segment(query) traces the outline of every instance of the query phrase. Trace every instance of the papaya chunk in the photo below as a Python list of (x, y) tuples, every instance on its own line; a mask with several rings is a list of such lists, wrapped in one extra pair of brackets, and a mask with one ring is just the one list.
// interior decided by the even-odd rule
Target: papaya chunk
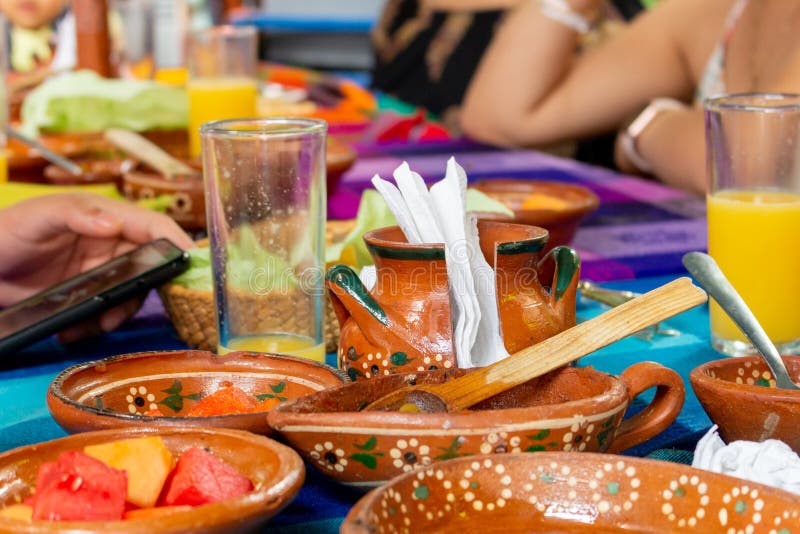
[(125, 512), (124, 519), (128, 520), (139, 519), (146, 519), (159, 517), (169, 515), (175, 513), (191, 510), (191, 506), (182, 505), (178, 506), (167, 506), (151, 508), (132, 509)]
[(239, 388), (234, 386), (230, 386), (221, 388), (212, 394), (202, 399), (186, 413), (187, 416), (192, 417), (214, 416), (247, 413), (253, 412), (257, 408), (257, 403), (255, 399)]
[(15, 519), (25, 521), (30, 521), (32, 518), (33, 510), (31, 505), (27, 504), (13, 504), (0, 509), (0, 518)]
[(115, 469), (123, 470), (128, 474), (127, 487), (127, 500), (137, 506), (145, 508), (154, 506), (161, 492), (165, 481), (173, 466), (173, 457), (161, 438), (157, 436), (121, 440), (84, 447), (84, 452), (88, 455)]

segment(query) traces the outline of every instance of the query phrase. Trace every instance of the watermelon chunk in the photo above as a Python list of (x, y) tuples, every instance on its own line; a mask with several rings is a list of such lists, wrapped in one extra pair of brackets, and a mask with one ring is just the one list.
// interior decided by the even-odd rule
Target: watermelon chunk
[(250, 492), (253, 488), (252, 482), (247, 478), (209, 452), (199, 447), (191, 447), (181, 455), (166, 485), (160, 505), (167, 506), (187, 505), (196, 506), (220, 501), (241, 496)]
[(147, 437), (127, 439), (92, 445), (84, 447), (84, 453), (104, 463), (112, 468), (125, 471), (128, 476), (127, 500), (136, 505), (143, 508), (154, 506), (162, 490), (165, 481), (173, 466), (173, 456), (159, 436), (149, 436)]
[(35, 494), (32, 502), (33, 506), (32, 519), (37, 520), (73, 520), (77, 521), (112, 520), (123, 519), (127, 489), (127, 476), (125, 472), (114, 469), (80, 451), (69, 451), (61, 454), (55, 462), (42, 464), (38, 474)]

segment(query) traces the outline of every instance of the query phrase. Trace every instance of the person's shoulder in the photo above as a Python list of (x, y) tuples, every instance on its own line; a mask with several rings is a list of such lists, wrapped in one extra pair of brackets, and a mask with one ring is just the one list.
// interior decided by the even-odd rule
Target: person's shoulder
[(716, 35), (716, 29), (721, 27), (734, 4), (738, 0), (661, 0), (655, 7), (637, 17), (635, 22), (648, 27), (648, 31), (666, 31), (673, 35), (677, 41), (690, 45), (699, 35), (706, 34)]

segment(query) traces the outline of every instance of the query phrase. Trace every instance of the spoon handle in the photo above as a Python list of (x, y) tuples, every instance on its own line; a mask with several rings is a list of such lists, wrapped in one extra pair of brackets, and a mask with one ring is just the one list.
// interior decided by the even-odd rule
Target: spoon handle
[(462, 378), (429, 388), (447, 401), (450, 411), (463, 409), (494, 395), (568, 363), (636, 332), (705, 302), (708, 298), (704, 291), (693, 284), (689, 278), (682, 277), (640, 296), (634, 298), (602, 314), (510, 356), (496, 363), (468, 374)]
[(776, 348), (754, 315), (745, 302), (723, 273), (714, 259), (709, 255), (699, 252), (691, 252), (684, 255), (683, 260), (684, 265), (687, 269), (717, 302), (755, 347), (763, 355), (775, 378), (778, 388), (799, 389), (791, 379)]
[(48, 161), (66, 170), (74, 176), (80, 176), (83, 172), (82, 168), (74, 162), (50, 149), (45, 146), (36, 140), (29, 137), (12, 128), (6, 130), (9, 137), (16, 139), (37, 150), (42, 157)]

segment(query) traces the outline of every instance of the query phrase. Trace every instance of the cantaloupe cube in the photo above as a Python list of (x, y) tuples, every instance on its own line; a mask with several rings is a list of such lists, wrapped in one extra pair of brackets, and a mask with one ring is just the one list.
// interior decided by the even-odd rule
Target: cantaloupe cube
[(33, 511), (32, 506), (25, 504), (13, 504), (0, 509), (0, 518), (13, 519), (28, 521), (31, 521)]
[(128, 475), (128, 489), (127, 500), (143, 509), (154, 506), (160, 494), (165, 481), (173, 466), (173, 456), (160, 437), (155, 436), (114, 441), (102, 444), (86, 446), (84, 452), (113, 468), (126, 471)]
[(151, 508), (144, 508), (126, 511), (124, 518), (126, 520), (155, 518), (186, 511), (192, 510), (193, 506), (183, 505), (177, 506), (166, 506)]

